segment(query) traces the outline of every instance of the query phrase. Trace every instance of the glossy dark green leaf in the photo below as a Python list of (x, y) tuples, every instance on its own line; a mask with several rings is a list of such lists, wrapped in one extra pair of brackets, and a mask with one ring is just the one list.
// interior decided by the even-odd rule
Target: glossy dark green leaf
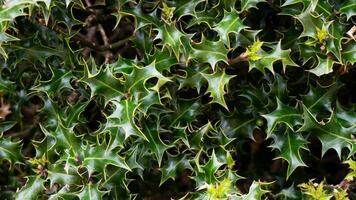
[(255, 60), (249, 60), (250, 70), (254, 68), (256, 68), (261, 71), (264, 72), (266, 67), (269, 71), (274, 72), (273, 67), (273, 63), (279, 60), (282, 62), (283, 68), (285, 71), (286, 66), (297, 66), (290, 57), (290, 55), (289, 55), (291, 51), (290, 49), (284, 51), (281, 47), (281, 42), (278, 42), (278, 44), (273, 46), (271, 52), (268, 53), (262, 50), (261, 50), (259, 54), (261, 58), (254, 61)]
[(289, 105), (284, 105), (278, 98), (277, 100), (277, 109), (272, 112), (268, 114), (263, 115), (264, 119), (265, 117), (267, 121), (267, 129), (266, 131), (268, 136), (271, 136), (273, 131), (276, 127), (277, 125), (282, 123), (288, 126), (290, 130), (294, 130), (294, 126), (302, 123), (301, 120), (301, 115), (297, 108), (288, 106)]
[(212, 101), (213, 103), (217, 103), (224, 107), (224, 108), (228, 109), (228, 108), (225, 101), (224, 96), (226, 94), (229, 82), (229, 81), (235, 76), (226, 74), (226, 72), (220, 69), (218, 69), (212, 74), (202, 74), (202, 76), (206, 79), (208, 83), (208, 87), (206, 93), (210, 93), (211, 98), (212, 96)]
[(238, 35), (240, 31), (247, 28), (247, 26), (243, 25), (243, 23), (239, 16), (239, 13), (235, 10), (236, 11), (226, 12), (225, 10), (223, 19), (214, 27), (214, 29), (218, 34), (223, 42), (228, 46), (230, 46), (230, 42), (229, 35), (231, 33), (237, 34)]
[(20, 141), (16, 142), (12, 141), (11, 138), (8, 138), (3, 136), (1, 137), (0, 138), (0, 159), (9, 161), (12, 165), (20, 162), (23, 160), (23, 156), (21, 152), (21, 145)]
[(306, 166), (306, 164), (304, 163), (300, 153), (301, 148), (302, 149), (307, 150), (307, 148), (306, 144), (308, 143), (306, 139), (300, 134), (292, 131), (291, 129), (287, 127), (284, 131), (278, 131), (278, 133), (273, 134), (272, 137), (274, 141), (273, 142), (270, 146), (271, 147), (275, 149), (278, 149), (280, 154), (277, 158), (281, 158), (287, 161), (288, 163), (287, 175), (287, 179), (293, 172), (297, 167)]
[(304, 125), (297, 131), (312, 131), (312, 134), (319, 138), (322, 145), (322, 156), (330, 149), (334, 149), (337, 153), (340, 158), (341, 156), (341, 152), (343, 148), (349, 149), (349, 156), (354, 154), (356, 150), (356, 141), (351, 137), (354, 131), (354, 127), (347, 128), (343, 127), (338, 123), (337, 124), (336, 118), (333, 113), (329, 121), (324, 124), (320, 122), (315, 118), (307, 107), (303, 105), (304, 114), (303, 115)]
[(82, 191), (79, 193), (77, 195), (80, 200), (99, 200), (103, 199), (103, 197), (106, 193), (105, 191), (101, 191), (99, 188), (99, 184), (95, 184), (89, 183), (87, 185), (83, 186)]
[(146, 123), (142, 123), (143, 129), (148, 141), (147, 144), (148, 147), (155, 156), (157, 160), (159, 166), (161, 165), (162, 159), (165, 152), (169, 147), (168, 145), (167, 145), (163, 142), (162, 141), (160, 137), (160, 128), (158, 123), (151, 122), (150, 124)]
[(349, 19), (353, 16), (356, 15), (356, 6), (355, 2), (354, 2), (351, 0), (345, 0), (345, 2), (344, 0), (340, 6), (339, 10), (342, 14), (346, 15), (347, 19)]
[[(136, 111), (137, 107), (136, 106), (132, 101), (127, 100), (123, 100), (119, 102), (115, 101), (111, 102), (115, 105), (115, 109), (112, 114), (107, 117), (108, 120), (105, 127), (110, 128), (116, 127), (122, 129), (123, 133), (125, 137), (124, 138), (126, 139), (132, 135), (140, 137), (146, 139), (146, 136), (136, 124), (135, 121)], [(111, 133), (114, 134), (120, 134), (120, 132), (118, 133)]]
[(192, 49), (189, 55), (189, 57), (199, 62), (204, 63), (209, 63), (212, 69), (214, 70), (216, 65), (219, 61), (225, 62), (226, 64), (227, 60), (227, 56), (228, 50), (222, 41), (210, 41), (206, 39), (203, 37), (201, 41), (198, 43), (193, 43), (192, 45)]
[(257, 3), (261, 2), (265, 2), (265, 0), (242, 0), (241, 3), (241, 11), (247, 11), (251, 8), (257, 8), (256, 5), (257, 7)]
[(33, 200), (37, 200), (40, 196), (41, 194), (44, 190), (45, 189), (43, 184), (44, 184), (45, 181), (39, 176), (28, 176), (27, 179), (26, 185), (20, 189), (20, 191), (16, 193), (15, 199), (18, 200), (26, 199)]

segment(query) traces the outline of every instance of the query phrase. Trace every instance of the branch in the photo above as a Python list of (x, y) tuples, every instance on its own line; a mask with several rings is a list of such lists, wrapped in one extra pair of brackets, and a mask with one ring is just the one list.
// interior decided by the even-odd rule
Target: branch
[[(114, 49), (119, 47), (123, 45), (133, 38), (133, 36), (128, 37), (110, 44), (106, 45), (99, 45), (96, 43), (92, 41), (87, 40), (85, 35), (81, 34), (79, 32), (72, 36), (72, 38), (77, 41), (78, 41), (85, 46), (98, 51), (102, 51)], [(53, 30), (60, 33), (65, 33), (66, 31), (65, 29), (59, 26), (55, 26), (51, 28)]]
[(234, 58), (229, 60), (228, 63), (231, 65), (244, 61), (248, 61), (248, 55), (247, 57), (246, 53), (243, 53), (238, 56)]

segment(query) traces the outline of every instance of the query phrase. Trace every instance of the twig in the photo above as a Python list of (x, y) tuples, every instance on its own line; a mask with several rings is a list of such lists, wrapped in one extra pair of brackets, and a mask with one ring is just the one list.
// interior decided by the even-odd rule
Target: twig
[(353, 26), (347, 33), (348, 36), (352, 39), (356, 41), (356, 38), (354, 34), (355, 34), (356, 30), (356, 26)]
[[(102, 25), (103, 24), (98, 24), (97, 28), (100, 33), (105, 46), (108, 46), (109, 45), (108, 38)], [(104, 54), (105, 59), (104, 64), (110, 63), (109, 62), (112, 58), (113, 57), (112, 53), (108, 50), (107, 49), (104, 53)]]
[(228, 63), (231, 65), (235, 64), (239, 62), (246, 61), (248, 61), (248, 55), (247, 57), (246, 53), (243, 53), (238, 56), (234, 58), (229, 60)]
[[(110, 44), (106, 45), (99, 45), (95, 42), (88, 40), (87, 36), (82, 34), (79, 32), (72, 36), (73, 40), (79, 41), (83, 45), (95, 50), (100, 51), (102, 51), (114, 49), (119, 47), (125, 44), (134, 37), (132, 36), (128, 37)], [(64, 28), (59, 26), (54, 26), (50, 28), (57, 32), (61, 33), (65, 33), (68, 31)], [(95, 29), (96, 31), (96, 28)]]
[[(86, 38), (87, 38), (86, 41), (92, 41), (95, 35), (96, 31), (96, 27), (94, 26), (89, 28), (88, 29), (88, 33), (87, 31)], [(90, 54), (90, 49), (86, 47), (83, 51), (82, 53), (85, 58), (88, 57), (89, 52)], [(96, 43), (94, 42), (90, 42), (94, 45), (96, 45)]]
[(91, 0), (85, 0), (87, 7), (93, 6), (92, 5), (90, 1)]
[(104, 43), (104, 45), (107, 45), (105, 46), (109, 45), (108, 40), (108, 38), (102, 25), (103, 24), (98, 24), (97, 29), (98, 27), (98, 30), (100, 33)]

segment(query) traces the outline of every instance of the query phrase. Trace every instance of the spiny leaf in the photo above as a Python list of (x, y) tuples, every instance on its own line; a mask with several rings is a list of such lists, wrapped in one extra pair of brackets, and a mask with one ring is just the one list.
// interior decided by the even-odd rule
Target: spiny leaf
[(345, 0), (345, 2), (344, 0), (340, 6), (340, 10), (339, 8), (340, 13), (344, 14), (345, 15), (346, 15), (348, 21), (352, 16), (355, 16), (356, 14), (356, 3), (351, 0)]
[(352, 65), (356, 62), (356, 48), (355, 41), (350, 41), (345, 45), (341, 54), (343, 62), (344, 63), (346, 64), (349, 63)]
[(319, 85), (318, 84), (315, 88), (314, 86), (310, 86), (308, 93), (305, 95), (303, 95), (303, 103), (314, 116), (322, 111), (327, 111), (332, 112), (332, 105), (331, 105), (335, 98), (336, 93), (337, 93), (340, 86), (338, 83), (335, 83), (327, 88), (323, 88)]
[(177, 15), (178, 21), (181, 17), (189, 15), (191, 16), (195, 16), (196, 12), (196, 10), (195, 10), (198, 4), (202, 3), (200, 2), (204, 2), (207, 0), (182, 0), (180, 1), (176, 1), (172, 2), (172, 7), (173, 5), (175, 7), (174, 14), (176, 17)]
[(185, 36), (185, 34), (184, 34), (176, 28), (175, 24), (166, 24), (165, 22), (165, 24), (154, 29), (158, 31), (157, 37), (156, 35), (155, 40), (159, 39), (162, 40), (162, 44), (163, 48), (167, 47), (171, 49), (176, 57), (177, 60), (179, 60), (180, 54), (180, 49), (182, 44), (181, 41), (181, 37)]
[[(152, 24), (156, 26), (157, 27), (161, 24), (157, 18), (157, 16), (156, 11), (149, 13), (145, 13), (142, 9), (140, 4), (134, 7), (135, 8), (127, 9), (127, 8), (120, 11), (117, 17), (117, 18), (121, 19), (123, 16), (130, 15), (134, 17), (135, 17), (136, 29), (140, 29), (144, 27)], [(118, 25), (117, 23), (116, 27)]]
[(353, 127), (349, 128), (342, 127), (336, 120), (335, 114), (332, 114), (329, 121), (324, 124), (317, 121), (310, 111), (307, 107), (303, 105), (303, 110), (304, 112), (303, 117), (304, 123), (302, 127), (297, 132), (306, 131), (312, 131), (312, 134), (319, 138), (322, 145), (322, 157), (326, 152), (326, 151), (330, 149), (334, 149), (337, 153), (341, 159), (341, 152), (343, 148), (349, 149), (348, 157), (352, 155), (356, 152), (356, 143), (352, 136), (354, 129)]
[(121, 81), (114, 76), (112, 72), (112, 69), (108, 68), (101, 68), (98, 73), (94, 75), (90, 73), (88, 67), (86, 69), (86, 74), (81, 81), (82, 81), (89, 85), (89, 86), (91, 90), (91, 97), (98, 95), (104, 96), (107, 102), (111, 101), (115, 99), (115, 100), (119, 101), (124, 95), (123, 85)]
[(168, 154), (167, 154), (170, 159), (168, 159), (166, 164), (162, 165), (161, 170), (161, 176), (160, 185), (161, 185), (169, 179), (171, 179), (175, 180), (178, 175), (178, 173), (186, 169), (188, 169), (192, 170), (192, 168), (190, 164), (188, 158), (187, 160), (186, 156), (172, 156)]
[(287, 176), (287, 180), (289, 177), (297, 167), (304, 166), (306, 166), (300, 154), (300, 150), (302, 149), (307, 150), (307, 148), (306, 144), (308, 143), (306, 139), (304, 139), (302, 135), (298, 133), (293, 132), (288, 126), (284, 131), (278, 131), (278, 133), (273, 134), (272, 137), (274, 141), (273, 142), (270, 146), (271, 147), (279, 150), (280, 154), (277, 158), (281, 158), (287, 161), (288, 163)]
[(253, 181), (249, 189), (249, 192), (247, 194), (240, 196), (242, 197), (237, 197), (238, 200), (243, 200), (258, 199), (262, 199), (262, 196), (270, 191), (264, 189), (262, 188), (270, 183), (266, 183)]
[(159, 167), (161, 165), (162, 159), (165, 152), (169, 147), (169, 146), (162, 142), (161, 138), (160, 137), (160, 128), (158, 123), (153, 123), (147, 124), (149, 123), (143, 123), (142, 126), (143, 126), (143, 130), (148, 140), (147, 145), (153, 154), (154, 153), (157, 159)]
[(278, 98), (277, 100), (277, 109), (272, 112), (268, 114), (262, 115), (267, 121), (267, 128), (266, 133), (267, 131), (267, 137), (271, 136), (274, 129), (275, 129), (277, 125), (282, 123), (288, 126), (290, 128), (289, 129), (293, 130), (295, 125), (301, 124), (301, 115), (295, 107), (291, 107), (283, 104)]
[[(174, 108), (171, 115), (167, 115), (167, 121), (170, 127), (179, 126), (184, 126), (193, 122), (196, 118), (201, 108), (201, 105), (199, 99), (183, 100), (185, 99), (178, 99), (172, 103), (174, 103)], [(165, 119), (165, 117), (162, 118)]]
[(356, 113), (354, 109), (347, 110), (343, 108), (341, 104), (338, 101), (337, 103), (335, 113), (335, 117), (336, 117), (338, 122), (344, 127), (350, 127), (355, 126), (356, 122)]
[[(0, 160), (6, 160), (10, 162), (11, 164), (12, 165), (20, 162), (23, 160), (23, 156), (21, 152), (21, 146), (22, 146), (20, 141), (15, 142), (10, 139), (12, 138), (2, 136), (2, 131), (0, 134), (1, 135), (0, 140)], [(7, 129), (6, 127), (5, 131)]]
[[(136, 110), (137, 108), (135, 104), (131, 101), (127, 100), (122, 100), (119, 102), (115, 101), (111, 102), (115, 105), (115, 109), (112, 114), (107, 117), (108, 120), (105, 127), (110, 128), (116, 127), (119, 128), (123, 130), (125, 137), (123, 138), (127, 139), (129, 136), (134, 135), (140, 137), (144, 139), (147, 139), (145, 135), (136, 124), (135, 121)], [(114, 134), (119, 134), (117, 133), (111, 133)]]
[(213, 151), (209, 160), (205, 165), (201, 166), (198, 159), (199, 159), (200, 153), (198, 154), (195, 160), (197, 169), (196, 171), (196, 175), (194, 178), (196, 182), (197, 186), (198, 190), (199, 189), (206, 187), (206, 184), (213, 184), (217, 182), (217, 178), (215, 176), (216, 171), (223, 165), (217, 158), (215, 152), (216, 151)]
[(117, 155), (116, 151), (114, 150), (116, 146), (115, 143), (111, 143), (111, 144), (104, 142), (100, 143), (96, 143), (95, 148), (91, 148), (91, 146), (87, 145), (83, 151), (83, 156), (82, 160), (83, 166), (84, 166), (88, 169), (89, 175), (90, 176), (95, 172), (105, 173), (104, 171), (105, 169), (108, 165), (112, 165), (125, 169), (129, 171), (131, 170), (127, 164), (126, 165), (125, 159)]
[(201, 73), (208, 73), (210, 69), (203, 66), (196, 65), (191, 67), (190, 67), (185, 70), (185, 76), (177, 76), (176, 80), (177, 79), (179, 83), (179, 87), (178, 90), (179, 90), (185, 87), (189, 87), (194, 88), (200, 93), (200, 90), (203, 85), (206, 81), (206, 80), (202, 75)]
[(212, 98), (212, 102), (217, 103), (221, 105), (225, 108), (228, 109), (228, 108), (225, 101), (224, 96), (226, 92), (229, 81), (234, 77), (233, 75), (229, 75), (223, 70), (219, 69), (212, 74), (203, 74), (202, 72), (202, 76), (207, 80), (208, 84), (208, 88), (206, 92), (206, 93), (210, 93), (210, 95), (213, 99)]
[(230, 42), (229, 35), (231, 33), (237, 34), (238, 35), (240, 31), (247, 28), (247, 26), (243, 25), (243, 23), (241, 19), (239, 18), (239, 14), (236, 10), (230, 12), (224, 11), (224, 16), (222, 20), (214, 27), (214, 29), (219, 35), (222, 41), (228, 46), (230, 46)]
[(257, 127), (256, 124), (256, 117), (250, 112), (245, 112), (239, 111), (239, 109), (229, 115), (224, 115), (223, 113), (219, 113), (220, 127), (224, 134), (226, 134), (229, 138), (244, 137), (254, 139), (253, 132), (253, 130)]
[(71, 83), (71, 79), (75, 78), (74, 77), (70, 71), (66, 71), (62, 69), (59, 69), (51, 68), (52, 74), (53, 74), (50, 80), (40, 82), (39, 85), (35, 86), (32, 90), (40, 92), (41, 91), (45, 92), (48, 96), (52, 96), (55, 93), (60, 91), (64, 88), (68, 88), (71, 89), (72, 87), (70, 83)]
[(15, 198), (17, 200), (27, 199), (30, 200), (37, 200), (40, 196), (40, 195), (44, 190), (45, 189), (43, 184), (44, 184), (45, 181), (39, 176), (28, 176), (27, 179), (26, 185), (23, 187), (22, 187), (20, 191), (16, 193)]
[(313, 11), (315, 8), (313, 4), (310, 4), (302, 13), (294, 17), (300, 21), (303, 27), (303, 31), (299, 37), (309, 37), (317, 39), (317, 34), (318, 30), (322, 30), (325, 26), (327, 29), (330, 24), (330, 23), (327, 24), (322, 18), (316, 15)]
[(241, 0), (241, 12), (246, 11), (247, 11), (251, 8), (256, 8), (257, 3), (262, 2), (267, 2), (264, 0)]
[(311, 71), (309, 72), (316, 74), (314, 75), (320, 76), (322, 75), (331, 73), (333, 71), (333, 67), (335, 62), (331, 59), (327, 58), (325, 59), (318, 57), (318, 65), (312, 69), (308, 71)]
[(145, 85), (147, 80), (151, 78), (156, 78), (158, 79), (156, 84), (151, 88), (157, 92), (159, 92), (159, 88), (163, 85), (170, 80), (162, 75), (162, 74), (158, 72), (155, 66), (155, 62), (154, 62), (149, 65), (144, 67), (139, 67), (135, 65), (134, 65), (131, 73), (125, 76), (126, 79), (124, 84), (125, 90), (125, 91), (134, 96), (135, 96), (135, 93), (139, 93), (141, 92), (144, 96), (146, 92), (147, 94), (147, 89)]
[(206, 39), (203, 37), (201, 41), (198, 43), (194, 43), (191, 45), (192, 49), (189, 55), (189, 57), (199, 62), (204, 63), (209, 63), (212, 69), (214, 70), (216, 65), (219, 61), (227, 62), (227, 55), (228, 51), (222, 41), (210, 41)]
[[(55, 130), (46, 129), (44, 126), (41, 126), (41, 129), (46, 136), (47, 144), (43, 142), (44, 143), (41, 144), (46, 146), (46, 150), (52, 150), (51, 153), (59, 152), (63, 152), (65, 149), (69, 150), (71, 155), (74, 156), (78, 156), (81, 152), (80, 143), (80, 138), (75, 135), (73, 129), (74, 128), (69, 128), (65, 127), (61, 124), (58, 124)], [(52, 154), (48, 156), (53, 156), (53, 154)]]
[(94, 184), (89, 182), (87, 185), (83, 186), (83, 187), (80, 193), (77, 194), (77, 195), (80, 200), (99, 200), (103, 199), (103, 196), (108, 192), (102, 191), (99, 188), (99, 184)]
[(50, 180), (50, 184), (51, 188), (54, 184), (59, 184), (62, 186), (75, 184), (79, 184), (80, 182), (80, 178), (79, 178), (77, 173), (73, 170), (72, 169), (69, 173), (65, 171), (64, 167), (60, 164), (54, 164), (50, 166), (47, 172), (48, 172), (48, 174), (47, 179)]
[(259, 52), (262, 52), (258, 54), (260, 59), (252, 60), (249, 59), (250, 70), (254, 68), (256, 68), (263, 72), (264, 72), (266, 67), (268, 69), (272, 72), (274, 72), (273, 68), (273, 64), (274, 62), (279, 60), (281, 61), (283, 66), (284, 71), (287, 65), (292, 66), (297, 66), (290, 57), (289, 55), (291, 51), (290, 49), (288, 50), (283, 50), (281, 47), (281, 41), (279, 41), (277, 45), (273, 46), (271, 52), (268, 53), (262, 50)]

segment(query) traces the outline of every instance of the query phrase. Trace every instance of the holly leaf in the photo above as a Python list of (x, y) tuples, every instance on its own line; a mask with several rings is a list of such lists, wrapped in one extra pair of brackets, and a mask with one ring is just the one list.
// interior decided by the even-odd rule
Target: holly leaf
[(99, 190), (99, 184), (97, 183), (94, 184), (90, 182), (85, 185), (84, 185), (82, 189), (77, 195), (80, 200), (102, 200), (104, 195), (108, 192)]
[(322, 86), (318, 85), (315, 87), (311, 85), (307, 94), (302, 96), (303, 103), (314, 116), (318, 114), (322, 111), (326, 111), (333, 112), (332, 109), (332, 104), (334, 101), (336, 97), (336, 95), (340, 87), (339, 83), (335, 83), (327, 88), (322, 88)]
[(195, 16), (196, 12), (196, 9), (197, 5), (201, 3), (207, 1), (205, 0), (182, 0), (178, 1), (173, 1), (171, 5), (173, 7), (175, 7), (174, 14), (177, 18), (178, 21), (181, 17), (189, 15), (191, 16)]
[(229, 35), (231, 33), (235, 33), (233, 34), (237, 35), (244, 29), (248, 28), (248, 27), (244, 25), (242, 20), (239, 18), (239, 14), (236, 10), (232, 10), (231, 12), (224, 11), (224, 16), (222, 20), (217, 24), (214, 26), (213, 30), (215, 30), (218, 34), (221, 40), (228, 46), (230, 46), (230, 42)]
[(282, 123), (288, 126), (289, 129), (294, 130), (294, 126), (299, 125), (297, 124), (302, 124), (301, 119), (301, 115), (297, 109), (298, 108), (287, 106), (289, 105), (284, 105), (277, 97), (277, 108), (272, 112), (268, 114), (262, 115), (267, 121), (267, 127), (266, 134), (267, 132), (267, 137), (273, 136), (272, 132), (273, 132), (277, 125)]
[(215, 174), (217, 171), (224, 163), (220, 162), (217, 158), (214, 149), (208, 161), (205, 165), (201, 166), (199, 163), (199, 161), (200, 153), (198, 153), (195, 159), (195, 163), (197, 167), (196, 172), (195, 170), (196, 176), (195, 174), (194, 179), (197, 185), (197, 190), (204, 188), (208, 184), (213, 184), (219, 181), (217, 179), (215, 175)]
[(68, 185), (76, 184), (80, 184), (80, 180), (81, 182), (79, 175), (73, 168), (69, 168), (72, 170), (66, 172), (63, 166), (63, 165), (56, 163), (58, 164), (55, 164), (49, 165), (47, 172), (48, 172), (47, 179), (48, 180), (50, 180), (50, 187), (53, 187), (54, 184), (60, 184), (61, 186)]
[(326, 152), (326, 151), (330, 149), (334, 149), (337, 153), (341, 159), (341, 152), (343, 148), (349, 149), (348, 157), (352, 155), (356, 152), (356, 141), (351, 137), (354, 132), (354, 127), (346, 128), (341, 126), (337, 121), (335, 114), (332, 114), (329, 121), (325, 123), (320, 122), (315, 118), (307, 107), (303, 104), (303, 112), (304, 110), (303, 117), (304, 123), (302, 127), (297, 132), (306, 131), (312, 131), (312, 134), (316, 136), (320, 141), (322, 145), (322, 157)]
[(155, 156), (157, 160), (159, 166), (161, 165), (162, 159), (165, 152), (170, 146), (169, 146), (162, 142), (161, 138), (160, 137), (160, 127), (158, 121), (158, 119), (156, 123), (148, 123), (144, 122), (142, 123), (143, 131), (144, 131), (147, 138), (148, 142), (146, 142), (147, 147), (148, 147)]
[(2, 44), (13, 41), (15, 41), (19, 40), (19, 39), (15, 37), (4, 32), (5, 33), (0, 32), (0, 54), (6, 59), (8, 58), (7, 54), (2, 46)]
[(150, 88), (159, 93), (159, 88), (167, 82), (171, 81), (159, 72), (157, 70), (155, 66), (155, 62), (154, 62), (149, 65), (144, 67), (141, 67), (134, 65), (131, 73), (125, 76), (126, 81), (124, 82), (125, 91), (134, 96), (138, 95), (145, 96), (148, 92), (148, 90), (145, 85), (148, 79), (152, 78), (156, 78), (158, 79), (156, 84), (152, 87)]
[(356, 14), (356, 5), (354, 1), (350, 0), (344, 0), (346, 1), (342, 1), (341, 6), (340, 4), (339, 12), (344, 15), (346, 15), (348, 21), (352, 16), (355, 16)]
[(298, 66), (290, 57), (289, 55), (291, 51), (290, 49), (284, 51), (281, 47), (281, 41), (279, 41), (277, 45), (270, 47), (272, 48), (271, 52), (266, 52), (260, 48), (261, 49), (257, 51), (257, 56), (254, 60), (251, 54), (248, 56), (249, 60), (249, 70), (256, 68), (261, 71), (265, 73), (265, 68), (269, 69), (273, 74), (274, 72), (273, 67), (273, 63), (280, 60), (282, 63), (284, 72), (287, 65), (292, 66)]
[(219, 6), (221, 6), (224, 10), (229, 11), (235, 10), (235, 8), (236, 0), (219, 0)]
[(105, 169), (108, 165), (112, 165), (126, 170), (131, 171), (130, 167), (126, 163), (124, 158), (118, 155), (116, 151), (114, 150), (117, 146), (115, 142), (111, 142), (111, 140), (108, 144), (105, 140), (101, 143), (98, 141), (95, 146), (87, 145), (83, 151), (82, 165), (88, 170), (89, 176), (89, 177), (95, 172), (105, 173)]
[(196, 25), (201, 25), (202, 23), (206, 24), (210, 28), (212, 28), (212, 26), (218, 23), (220, 19), (219, 18), (221, 12), (223, 12), (219, 9), (209, 9), (211, 10), (206, 10), (200, 11), (195, 13), (194, 17), (190, 20), (187, 27), (189, 27), (187, 28), (193, 27)]
[[(136, 124), (135, 122), (135, 118), (137, 106), (131, 101), (127, 100), (121, 100), (120, 102), (114, 101), (111, 102), (115, 105), (115, 109), (112, 114), (107, 117), (106, 129), (108, 128), (112, 129), (112, 128), (119, 128), (123, 130), (125, 136), (124, 138), (125, 140), (132, 135), (134, 135), (142, 138), (146, 140), (147, 140), (146, 136)], [(114, 132), (110, 134), (114, 135), (119, 133)], [(113, 130), (117, 131), (117, 129), (113, 129)]]
[(182, 43), (181, 41), (181, 37), (187, 37), (186, 34), (184, 34), (175, 27), (177, 26), (173, 23), (169, 24), (164, 24), (154, 29), (154, 30), (158, 31), (158, 32), (154, 40), (160, 39), (162, 44), (163, 48), (168, 47), (172, 50), (177, 60), (179, 60), (180, 54), (181, 51), (180, 51)]
[(224, 70), (218, 69), (212, 74), (207, 74), (201, 73), (203, 77), (207, 80), (208, 83), (208, 87), (206, 93), (210, 93), (211, 98), (212, 96), (212, 100), (211, 102), (220, 104), (222, 106), (228, 110), (228, 108), (225, 101), (224, 96), (228, 87), (228, 85), (229, 81), (235, 76), (226, 74)]
[[(3, 137), (1, 132), (0, 143), (0, 160), (6, 160), (10, 162), (11, 166), (14, 164), (21, 162), (22, 159), (23, 161), (23, 156), (21, 152), (21, 146), (22, 148), (21, 141), (14, 142), (8, 137)], [(11, 127), (13, 126), (12, 124)], [(7, 129), (6, 127), (5, 130)]]
[(224, 134), (226, 134), (229, 138), (244, 137), (250, 138), (254, 141), (253, 130), (257, 127), (256, 124), (256, 116), (252, 115), (254, 114), (250, 112), (243, 112), (238, 109), (232, 113), (228, 115), (225, 115), (221, 112), (219, 112), (218, 116), (220, 123), (220, 127)]
[(166, 154), (168, 155), (168, 158), (166, 162), (161, 167), (161, 176), (160, 185), (161, 185), (167, 181), (169, 179), (175, 180), (178, 174), (179, 173), (186, 169), (188, 169), (192, 170), (192, 168), (188, 160), (185, 155), (181, 156), (171, 156), (170, 154)]
[(193, 59), (201, 63), (209, 63), (212, 69), (214, 70), (217, 62), (222, 61), (226, 63), (227, 63), (228, 57), (227, 59), (228, 50), (222, 41), (210, 41), (202, 37), (200, 43), (195, 43), (191, 44), (192, 49), (191, 50), (189, 56), (189, 58)]
[(45, 92), (48, 96), (52, 96), (53, 94), (57, 93), (63, 89), (66, 88), (72, 89), (71, 82), (71, 81), (74, 77), (71, 72), (72, 71), (67, 71), (63, 69), (58, 69), (51, 67), (50, 68), (52, 72), (52, 76), (50, 80), (44, 81), (40, 81), (38, 85), (31, 89), (37, 92)]
[(258, 8), (256, 7), (257, 3), (262, 2), (267, 2), (264, 0), (241, 0), (241, 12), (246, 11), (247, 11), (251, 8)]
[(343, 61), (341, 51), (342, 53), (342, 41), (344, 37), (343, 36), (345, 32), (345, 26), (342, 25), (344, 24), (334, 22), (334, 23), (331, 24), (329, 28), (329, 32), (332, 37), (328, 38), (325, 42), (326, 42), (326, 47), (327, 53), (331, 53), (337, 58), (338, 62), (342, 63)]
[(308, 150), (307, 146), (305, 145), (308, 143), (306, 139), (299, 133), (296, 133), (292, 131), (289, 127), (285, 127), (284, 129), (282, 126), (282, 130), (276, 131), (270, 136), (273, 138), (273, 142), (270, 146), (271, 148), (278, 149), (280, 153), (278, 157), (274, 158), (276, 159), (281, 158), (287, 161), (288, 162), (287, 177), (286, 176), (287, 180), (289, 177), (297, 167), (306, 166), (300, 154), (300, 149)]
[[(76, 156), (80, 155), (81, 151), (81, 145), (80, 138), (75, 135), (73, 129), (74, 128), (67, 128), (65, 127), (60, 123), (56, 128), (55, 130), (51, 130), (44, 127), (45, 126), (40, 126), (42, 131), (47, 137), (46, 136), (47, 143), (41, 142), (39, 143), (44, 143), (41, 145), (46, 145), (46, 149), (47, 151), (52, 150), (51, 153), (62, 152), (66, 149), (70, 151), (71, 155), (75, 157)], [(51, 155), (47, 155), (49, 156), (53, 156), (52, 153)]]
[(253, 181), (249, 189), (249, 192), (246, 194), (236, 198), (236, 199), (241, 200), (261, 199), (263, 195), (269, 192), (269, 191), (262, 188), (265, 186), (270, 184), (268, 183), (266, 183)]
[(19, 192), (16, 193), (15, 198), (17, 200), (21, 200), (25, 199), (32, 200), (37, 200), (40, 196), (40, 195), (45, 189), (44, 185), (43, 185), (45, 181), (39, 176), (28, 176), (27, 179), (26, 185), (21, 188)]
[(318, 62), (317, 66), (312, 69), (308, 70), (310, 72), (318, 76), (321, 76), (325, 74), (329, 74), (329, 73), (333, 72), (333, 68), (335, 61), (331, 60), (333, 59), (325, 58), (321, 58), (317, 56), (318, 60)]
[(355, 41), (350, 41), (344, 45), (343, 51), (341, 52), (341, 56), (344, 64), (346, 64), (350, 63), (352, 66), (356, 61), (356, 48)]
[(173, 101), (173, 108), (171, 114), (170, 114), (162, 118), (167, 121), (169, 125), (169, 127), (177, 127), (189, 125), (191, 123), (195, 120), (200, 111), (202, 106), (200, 101), (198, 100), (200, 99), (191, 99), (187, 100), (183, 99), (178, 99)]
[(102, 67), (99, 71), (99, 72), (93, 75), (89, 70), (87, 66), (86, 68), (86, 72), (85, 77), (84, 77), (80, 80), (85, 83), (90, 87), (91, 91), (91, 98), (97, 95), (103, 96), (105, 99), (106, 103), (110, 101), (115, 100), (120, 101), (120, 100), (124, 95), (124, 90), (122, 82), (113, 75), (112, 69), (107, 67), (107, 68)]
[(344, 109), (339, 102), (337, 102), (336, 107), (335, 113), (335, 117), (336, 117), (338, 122), (344, 127), (350, 127), (355, 126), (356, 122), (356, 114), (355, 110), (352, 109), (348, 110)]
[(157, 70), (157, 71), (161, 72), (165, 70), (167, 70), (169, 71), (172, 66), (176, 64), (178, 64), (178, 60), (175, 57), (171, 56), (171, 54), (168, 50), (164, 49), (161, 50), (157, 49), (156, 48), (154, 54), (150, 55), (149, 56), (148, 63), (154, 63)]
[(201, 73), (207, 73), (211, 70), (210, 69), (203, 66), (197, 65), (195, 65), (185, 69), (185, 75), (183, 76), (179, 76), (177, 75), (176, 79), (177, 79), (179, 83), (179, 87), (178, 90), (179, 90), (185, 87), (195, 88), (198, 92), (199, 94), (201, 88), (206, 81), (206, 80), (202, 75)]
[(318, 30), (324, 30), (328, 28), (330, 24), (331, 23), (326, 23), (321, 16), (319, 16), (314, 13), (315, 6), (312, 2), (302, 13), (296, 16), (293, 16), (298, 20), (299, 20), (303, 27), (303, 30), (299, 38), (306, 37), (310, 37), (316, 39), (318, 39), (317, 32), (318, 34)]
[[(146, 26), (151, 25), (158, 27), (161, 25), (161, 22), (158, 20), (156, 10), (152, 11), (154, 12), (147, 13), (140, 7), (143, 5), (139, 4), (131, 8), (127, 8), (120, 10), (117, 16), (117, 18), (120, 19), (124, 16), (125, 16), (129, 15), (134, 17), (135, 19), (135, 24), (136, 30), (138, 30)], [(119, 22), (119, 20), (118, 21), (116, 25), (117, 26)]]

